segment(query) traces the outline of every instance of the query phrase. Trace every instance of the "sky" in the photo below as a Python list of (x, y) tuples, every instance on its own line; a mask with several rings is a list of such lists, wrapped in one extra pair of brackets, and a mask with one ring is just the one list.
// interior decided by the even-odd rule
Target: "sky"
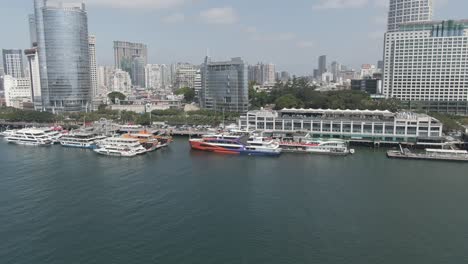
[[(87, 4), (89, 33), (97, 36), (97, 57), (99, 65), (113, 65), (113, 40), (119, 40), (144, 43), (148, 45), (149, 63), (160, 64), (165, 63), (186, 62), (201, 64), (207, 53), (215, 60), (225, 60), (235, 57), (241, 57), (252, 65), (258, 62), (275, 63), (278, 71), (285, 70), (298, 75), (310, 75), (317, 66), (319, 55), (327, 55), (328, 63), (335, 61), (354, 68), (359, 68), (361, 64), (376, 64), (382, 57), (383, 36), (386, 26), (388, 0), (226, 0), (64, 0), (64, 2), (83, 2)], [(0, 0), (0, 49), (28, 48), (29, 42), (28, 14), (33, 13), (33, 0)], [(434, 0), (434, 19), (459, 19), (468, 18), (468, 0)]]

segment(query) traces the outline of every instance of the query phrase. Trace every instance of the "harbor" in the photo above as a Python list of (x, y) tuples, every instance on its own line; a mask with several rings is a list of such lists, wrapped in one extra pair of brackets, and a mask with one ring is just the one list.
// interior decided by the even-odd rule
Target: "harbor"
[[(174, 137), (174, 142), (167, 148), (131, 158), (114, 158), (98, 155), (87, 149), (66, 148), (55, 145), (51, 147), (38, 147), (18, 146), (0, 140), (0, 163), (2, 170), (0, 181), (0, 204), (2, 245), (10, 249), (2, 258), (5, 263), (50, 263), (50, 259), (54, 259), (53, 263), (202, 263), (215, 254), (211, 262), (231, 263), (239, 260), (239, 252), (248, 263), (286, 263), (293, 258), (296, 263), (341, 263), (343, 259), (353, 259), (355, 263), (374, 263), (384, 255), (388, 264), (401, 262), (401, 255), (415, 263), (458, 263), (461, 257), (467, 256), (466, 241), (468, 214), (460, 202), (468, 199), (466, 189), (468, 164), (455, 164), (448, 162), (406, 161), (386, 158), (384, 149), (356, 147), (356, 154), (345, 156), (283, 154), (278, 158), (222, 155), (200, 151), (191, 151), (187, 137)], [(272, 250), (285, 247), (285, 240), (296, 245), (288, 250)], [(453, 223), (450, 228), (444, 223)]]

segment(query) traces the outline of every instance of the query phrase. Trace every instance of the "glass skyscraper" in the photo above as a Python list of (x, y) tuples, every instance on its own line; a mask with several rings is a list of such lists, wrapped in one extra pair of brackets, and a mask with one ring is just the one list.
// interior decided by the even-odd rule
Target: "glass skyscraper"
[(43, 106), (45, 110), (57, 112), (84, 111), (91, 108), (91, 96), (92, 92), (91, 85), (88, 39), (87, 13), (84, 4), (48, 3), (48, 0), (35, 0), (36, 33), (38, 45), (41, 81), (42, 99)]
[(202, 108), (218, 111), (236, 112), (243, 113), (248, 111), (248, 105), (249, 101), (248, 94), (248, 73), (247, 66), (241, 58), (234, 58), (230, 61), (222, 62), (212, 62), (207, 57), (202, 67), (202, 80), (201, 103)]

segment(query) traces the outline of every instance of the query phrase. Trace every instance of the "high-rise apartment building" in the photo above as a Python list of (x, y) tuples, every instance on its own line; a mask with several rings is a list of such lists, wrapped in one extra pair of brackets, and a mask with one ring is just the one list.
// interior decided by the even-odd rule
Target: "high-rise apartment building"
[(243, 113), (248, 110), (249, 97), (248, 96), (248, 75), (247, 66), (241, 58), (234, 58), (230, 61), (218, 62), (213, 62), (207, 57), (204, 64), (202, 66), (202, 86), (200, 102), (202, 108), (219, 111), (239, 112)]
[(160, 65), (156, 64), (147, 64), (145, 68), (145, 87), (148, 89), (160, 90), (162, 86), (162, 68)]
[(398, 99), (404, 101), (423, 104), (430, 111), (439, 111), (468, 114), (468, 20), (460, 20), (458, 21), (440, 21), (418, 22), (401, 24), (397, 31), (386, 33), (384, 51), (384, 68), (383, 91), (386, 97)]
[(92, 92), (91, 85), (89, 54), (88, 27), (87, 11), (84, 4), (62, 3), (51, 2), (43, 0), (34, 0), (36, 28), (39, 58), (41, 82), (41, 94), (43, 106), (46, 110), (55, 112), (72, 111), (85, 111), (91, 109)]
[(428, 21), (432, 20), (432, 0), (390, 0), (389, 10), (388, 17), (388, 32), (393, 32), (398, 30), (398, 26), (405, 23), (410, 22), (419, 22)]
[(269, 84), (275, 84), (276, 82), (276, 75), (275, 77), (276, 71), (275, 67), (276, 68), (274, 64), (267, 64), (263, 65), (263, 79), (264, 83)]
[(333, 76), (333, 81), (337, 82), (336, 81), (341, 77), (339, 76), (342, 69), (342, 68), (341, 64), (335, 61), (334, 60), (331, 64), (330, 71)]
[(132, 82), (129, 73), (120, 69), (115, 69), (115, 70), (110, 78), (110, 83), (111, 87), (110, 88), (110, 92), (119, 92), (124, 94), (128, 96), (129, 95), (131, 94)]
[(23, 57), (22, 50), (12, 49), (3, 49), (2, 54), (3, 52), (3, 66), (5, 74), (5, 75), (9, 75), (15, 78), (22, 78), (24, 75)]
[(200, 101), (200, 97), (202, 88), (202, 84), (201, 69), (199, 71), (198, 69), (195, 78), (194, 84), (195, 96), (195, 101), (198, 102)]
[(172, 85), (172, 77), (170, 64), (169, 66), (164, 64), (162, 64), (161, 66), (160, 64), (161, 70), (161, 79), (162, 87), (165, 89), (167, 89), (171, 87)]
[(97, 96), (98, 96), (99, 90), (98, 92), (97, 75), (97, 69), (96, 48), (96, 38), (93, 34), (89, 36), (88, 47), (89, 45), (90, 67), (91, 87), (92, 88), (93, 98)]
[(114, 41), (114, 53), (115, 67), (126, 71), (128, 67), (127, 63), (132, 61), (136, 57), (142, 57), (145, 66), (147, 63), (147, 47), (145, 44), (128, 42), (122, 41)]
[(23, 108), (22, 104), (25, 102), (31, 102), (32, 100), (30, 81), (29, 78), (15, 78), (9, 75), (4, 75), (4, 90), (6, 106), (17, 108)]
[(188, 87), (193, 89), (195, 81), (196, 73), (198, 69), (198, 67), (192, 64), (186, 63), (180, 63), (176, 65), (175, 82), (175, 89), (179, 89), (181, 88)]
[(29, 76), (32, 95), (31, 96), (34, 103), (34, 107), (37, 111), (42, 109), (41, 90), (40, 66), (39, 62), (37, 46), (33, 46), (32, 48), (24, 51), (28, 61), (29, 71)]
[(248, 78), (249, 82), (255, 82), (260, 85), (266, 84), (270, 84), (271, 85), (276, 83), (276, 67), (275, 65), (270, 63), (271, 64), (257, 63), (259, 64), (255, 65), (248, 66)]
[(110, 92), (112, 86), (111, 82), (111, 78), (114, 74), (115, 68), (111, 66), (99, 66), (97, 69), (98, 95), (100, 96), (104, 96), (109, 92)]

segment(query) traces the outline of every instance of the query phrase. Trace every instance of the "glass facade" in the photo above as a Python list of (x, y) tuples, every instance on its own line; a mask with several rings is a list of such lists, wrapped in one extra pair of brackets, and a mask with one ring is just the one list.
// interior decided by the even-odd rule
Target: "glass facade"
[(36, 0), (35, 5), (36, 29), (38, 44), (41, 79), (43, 107), (47, 110), (60, 112), (79, 111), (84, 111), (91, 108), (91, 83), (88, 38), (87, 15), (84, 4), (66, 4), (50, 5), (42, 0)]
[(203, 108), (219, 111), (238, 112), (246, 112), (248, 109), (248, 74), (247, 65), (239, 58), (235, 58), (227, 62), (212, 62), (207, 59), (203, 65), (202, 76), (202, 93), (201, 104)]

